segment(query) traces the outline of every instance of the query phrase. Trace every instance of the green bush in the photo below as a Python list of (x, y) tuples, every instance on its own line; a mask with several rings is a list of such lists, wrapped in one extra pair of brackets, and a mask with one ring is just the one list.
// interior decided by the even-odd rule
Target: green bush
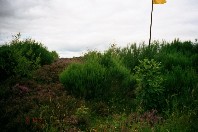
[[(175, 67), (174, 66), (173, 70), (164, 75), (165, 79), (163, 85), (165, 88), (165, 89), (164, 93), (168, 102), (172, 102), (175, 97), (177, 98), (178, 102), (178, 109), (183, 109), (184, 107), (188, 107), (193, 108), (197, 99), (193, 98), (195, 97), (194, 95), (196, 91), (198, 84), (198, 77), (196, 72), (192, 69), (183, 69), (179, 66)], [(169, 106), (170, 110), (173, 106), (170, 106), (169, 104)]]
[[(73, 64), (71, 65), (65, 70), (60, 74), (60, 80), (68, 91), (69, 91), (74, 95), (78, 96), (79, 97), (91, 98), (100, 97), (106, 95), (108, 92), (106, 81), (106, 69), (97, 63), (88, 63), (84, 64)], [(106, 89), (106, 92), (103, 94), (104, 89)]]
[(183, 68), (186, 68), (192, 65), (192, 61), (189, 59), (190, 58), (186, 56), (180, 52), (171, 52), (173, 53), (168, 53), (159, 55), (158, 57), (160, 57), (160, 59), (163, 65), (164, 69), (169, 70), (167, 71), (171, 71), (173, 67), (174, 68), (175, 66), (179, 66)]
[(12, 76), (27, 77), (31, 76), (32, 72), (33, 71), (37, 69), (41, 66), (47, 64), (51, 64), (54, 60), (58, 58), (58, 54), (55, 51), (49, 52), (46, 47), (45, 47), (41, 44), (35, 41), (30, 39), (26, 39), (22, 41), (20, 39), (20, 34), (17, 34), (13, 40), (9, 43), (0, 47), (0, 72), (1, 76), (0, 81), (2, 81)]
[(44, 44), (39, 43), (34, 40), (30, 39), (26, 39), (22, 41), (18, 40), (13, 40), (10, 45), (10, 47), (11, 47), (13, 51), (20, 52), (20, 55), (23, 56), (29, 60), (33, 62), (35, 62), (38, 57), (40, 58), (39, 64), (42, 65), (51, 64), (54, 60), (58, 58), (58, 54), (55, 51), (49, 52), (45, 46), (42, 45)]
[(139, 46), (138, 48), (136, 44), (133, 44), (131, 45), (121, 49), (119, 49), (119, 54), (122, 59), (125, 66), (131, 70), (133, 70), (135, 67), (136, 66), (139, 64), (139, 61), (138, 61), (140, 53), (140, 49)]
[(144, 111), (154, 109), (161, 110), (163, 101), (164, 100), (162, 94), (163, 96), (163, 90), (162, 83), (164, 80), (160, 71), (161, 69), (161, 64), (152, 59), (151, 60), (145, 59), (141, 61), (140, 60), (140, 65), (135, 67), (136, 75), (138, 83), (138, 86), (136, 90), (136, 94), (137, 102), (141, 109), (146, 110)]
[(195, 44), (190, 41), (188, 41), (182, 42), (178, 40), (174, 40), (172, 43), (162, 44), (160, 49), (159, 52), (155, 58), (157, 60), (161, 62), (164, 68), (164, 69), (169, 71), (172, 70), (173, 67), (178, 66), (182, 67), (183, 69), (185, 68), (192, 67), (190, 66), (196, 67), (197, 61), (197, 56), (198, 50), (196, 42)]
[(129, 69), (128, 69), (123, 65), (121, 60), (120, 60), (113, 47), (107, 51), (103, 54), (93, 51), (85, 55), (85, 59), (83, 64), (73, 64), (71, 65), (60, 74), (60, 79), (61, 83), (63, 83), (67, 90), (74, 94), (75, 95), (86, 98), (92, 98), (105, 99), (109, 98), (113, 96), (122, 96), (126, 95), (127, 92), (132, 91), (135, 84), (134, 78), (132, 76)]
[(196, 99), (192, 98), (192, 94), (196, 91), (198, 83), (197, 76), (197, 63), (198, 47), (197, 43), (192, 43), (194, 42), (188, 41), (182, 42), (178, 40), (174, 40), (174, 41), (165, 45), (162, 45), (160, 50), (156, 57), (155, 56), (156, 60), (161, 61), (162, 67), (162, 72), (164, 75), (165, 80), (163, 84), (164, 90), (164, 95), (166, 99), (168, 106), (167, 106), (169, 110), (174, 111), (173, 108), (174, 101), (176, 98), (177, 102), (177, 109), (182, 109), (185, 107), (189, 107), (193, 108)]
[(126, 96), (127, 93), (133, 91), (135, 86), (136, 82), (134, 78), (129, 69), (125, 66), (124, 67), (123, 61), (120, 56), (117, 52), (117, 48), (113, 47), (112, 47), (104, 53), (99, 62), (99, 63), (107, 69), (108, 79), (108, 83), (112, 84), (111, 85), (111, 90), (112, 94), (114, 94), (118, 99), (118, 96)]
[(14, 55), (12, 54), (12, 50), (11, 50), (9, 45), (2, 45), (4, 46), (0, 46), (0, 75), (1, 73), (0, 79), (0, 83), (3, 79), (4, 80), (14, 74), (14, 71), (13, 70), (16, 64), (16, 61)]

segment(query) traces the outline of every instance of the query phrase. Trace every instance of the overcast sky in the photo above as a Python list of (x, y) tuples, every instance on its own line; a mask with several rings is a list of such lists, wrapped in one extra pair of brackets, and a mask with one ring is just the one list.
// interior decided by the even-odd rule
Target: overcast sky
[[(20, 32), (22, 34), (22, 38), (32, 38), (44, 44), (48, 49), (57, 51), (61, 57), (72, 57), (81, 55), (88, 50), (103, 50), (108, 48), (110, 44), (115, 43), (119, 46), (126, 46), (127, 44), (136, 42), (139, 43), (144, 41), (148, 44), (149, 36), (150, 17), (151, 7), (151, 0), (0, 0), (0, 44), (3, 44), (11, 39), (11, 36)], [(179, 38), (182, 40), (190, 40), (194, 41), (194, 39), (198, 38), (198, 0), (167, 0), (167, 3), (163, 5), (154, 5), (152, 39), (159, 40), (165, 39), (165, 40), (170, 41), (175, 38)]]

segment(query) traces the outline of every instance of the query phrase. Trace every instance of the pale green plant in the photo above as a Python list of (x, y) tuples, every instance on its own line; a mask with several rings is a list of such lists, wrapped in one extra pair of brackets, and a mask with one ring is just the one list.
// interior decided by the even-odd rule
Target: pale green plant
[(140, 65), (135, 67), (135, 69), (133, 69), (137, 72), (135, 74), (137, 79), (138, 85), (135, 92), (136, 92), (136, 97), (138, 105), (139, 106), (144, 110), (156, 109), (160, 109), (159, 108), (161, 104), (160, 104), (163, 98), (161, 95), (162, 95), (163, 91), (162, 83), (164, 80), (160, 72), (161, 66), (160, 62), (156, 62), (154, 59), (148, 60), (149, 59), (145, 59), (140, 61)]
[(78, 108), (77, 109), (75, 113), (78, 117), (90, 116), (88, 115), (90, 114), (89, 111), (90, 111), (88, 107), (87, 109), (87, 107), (83, 105), (84, 106), (82, 106)]

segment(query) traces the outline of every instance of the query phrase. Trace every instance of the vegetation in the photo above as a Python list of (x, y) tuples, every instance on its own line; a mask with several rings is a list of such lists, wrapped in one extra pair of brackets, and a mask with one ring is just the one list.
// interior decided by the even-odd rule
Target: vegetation
[(148, 110), (157, 109), (158, 111), (161, 110), (164, 102), (163, 101), (164, 99), (162, 95), (164, 90), (162, 84), (163, 80), (164, 82), (162, 75), (160, 71), (161, 69), (161, 65), (153, 59), (151, 60), (145, 59), (141, 61), (140, 62), (139, 66), (136, 66), (134, 70), (136, 71), (136, 77), (138, 82), (138, 86), (135, 91), (136, 92), (137, 104), (140, 108), (138, 109)]
[(1, 75), (1, 82), (0, 89), (1, 93), (0, 110), (0, 128), (4, 131), (100, 131), (119, 131), (123, 132), (134, 131), (160, 131), (193, 132), (198, 130), (198, 47), (198, 43), (190, 41), (183, 42), (178, 39), (171, 42), (161, 42), (155, 41), (149, 46), (142, 44), (138, 45), (132, 44), (124, 48), (120, 48), (113, 45), (103, 53), (95, 51), (90, 51), (82, 57), (69, 59), (58, 59), (58, 54), (55, 52), (50, 52), (41, 44), (29, 39), (22, 41), (17, 37), (8, 44), (0, 47)]
[(58, 58), (58, 54), (55, 51), (49, 52), (46, 47), (45, 47), (40, 43), (39, 43), (34, 40), (30, 39), (22, 40), (21, 42), (20, 38), (20, 34), (21, 33), (17, 34), (11, 42), (7, 44), (0, 47), (0, 57), (1, 55), (0, 62), (0, 71), (2, 76), (1, 76), (0, 80), (2, 81), (12, 76), (16, 76), (23, 77), (31, 76), (32, 72), (33, 71), (37, 69), (41, 66), (48, 64), (51, 64), (54, 60)]
[(89, 53), (85, 55), (85, 59), (83, 63), (84, 64), (73, 64), (71, 65), (62, 72), (60, 76), (60, 80), (66, 88), (68, 92), (69, 91), (74, 94), (72, 95), (77, 95), (78, 97), (82, 97), (86, 99), (97, 99), (101, 101), (104, 100), (112, 99), (114, 95), (117, 99), (118, 94), (124, 96), (126, 95), (126, 93), (133, 89), (133, 84), (135, 81), (133, 80), (129, 70), (125, 67), (123, 65), (118, 56), (116, 56), (112, 50), (114, 49), (111, 49), (103, 54), (102, 54), (95, 51)]
[[(30, 39), (20, 40), (20, 33), (15, 36), (14, 36), (13, 40), (9, 43), (0, 47), (0, 74), (1, 74), (0, 78), (0, 82), (3, 83), (10, 78), (16, 79), (16, 78), (20, 79), (21, 78), (31, 78), (34, 71), (41, 67), (42, 66), (47, 64), (51, 64), (54, 60), (58, 59), (58, 55), (55, 51), (49, 52), (46, 47), (45, 47), (40, 43), (39, 43), (34, 40)], [(8, 91), (9, 90), (4, 87), (3, 86), (0, 90), (0, 95), (3, 96), (7, 96)]]

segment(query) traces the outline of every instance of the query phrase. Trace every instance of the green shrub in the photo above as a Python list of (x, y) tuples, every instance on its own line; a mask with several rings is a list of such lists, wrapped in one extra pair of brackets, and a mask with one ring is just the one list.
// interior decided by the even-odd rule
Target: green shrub
[[(197, 99), (193, 98), (196, 96), (194, 96), (198, 85), (198, 78), (197, 74), (194, 69), (183, 69), (179, 66), (175, 67), (174, 67), (172, 71), (168, 72), (164, 77), (165, 77), (165, 81), (164, 81), (163, 85), (165, 88), (165, 89), (164, 93), (168, 101), (168, 102), (172, 102), (173, 98), (173, 96), (177, 98), (178, 102), (178, 109), (182, 109), (185, 107), (187, 107), (194, 108), (195, 102)], [(170, 110), (173, 106), (169, 106)]]
[(196, 43), (195, 44), (190, 41), (188, 41), (182, 42), (178, 40), (175, 40), (171, 43), (162, 44), (158, 54), (155, 57), (155, 59), (161, 62), (164, 68), (164, 69), (169, 71), (173, 69), (172, 68), (176, 66), (180, 66), (182, 68), (187, 68), (192, 66), (196, 68), (197, 61), (198, 47)]
[(155, 41), (151, 44), (153, 45), (148, 46), (143, 43), (139, 44), (139, 46), (138, 47), (136, 43), (134, 44), (128, 45), (127, 47), (121, 48), (117, 48), (116, 50), (117, 54), (121, 57), (119, 58), (122, 59), (123, 63), (126, 67), (132, 71), (134, 70), (135, 66), (138, 66), (139, 64), (139, 60), (142, 60), (146, 58), (149, 59), (153, 59), (158, 53), (160, 49), (160, 45), (158, 41)]
[(122, 59), (125, 66), (131, 70), (133, 70), (135, 67), (136, 66), (139, 64), (139, 61), (138, 61), (140, 53), (140, 48), (138, 48), (136, 44), (132, 44), (132, 45), (126, 47), (119, 50), (119, 54)]
[(183, 67), (181, 68), (186, 68), (192, 65), (192, 61), (186, 56), (180, 52), (172, 52), (174, 53), (160, 54), (162, 55), (158, 57), (160, 57), (160, 61), (162, 62), (164, 69), (168, 70), (168, 71), (172, 70), (173, 67), (178, 66)]
[(161, 64), (152, 59), (151, 60), (145, 59), (141, 61), (140, 60), (140, 65), (135, 67), (136, 75), (138, 83), (138, 88), (137, 86), (136, 92), (137, 102), (141, 109), (142, 107), (144, 111), (145, 110), (149, 110), (154, 109), (161, 110), (162, 106), (161, 107), (163, 100), (163, 90), (162, 83), (164, 80), (162, 76), (160, 71), (161, 69)]
[(175, 52), (180, 52), (184, 55), (190, 55), (196, 53), (197, 53), (196, 44), (192, 44), (194, 43), (190, 41), (185, 41), (183, 42), (178, 39), (176, 39), (170, 43), (168, 43), (162, 46), (162, 52), (172, 53)]
[(104, 53), (99, 62), (99, 63), (107, 69), (108, 78), (108, 82), (106, 82), (111, 84), (111, 93), (115, 95), (118, 99), (119, 96), (123, 97), (127, 95), (127, 93), (133, 91), (135, 86), (136, 82), (133, 76), (130, 71), (131, 70), (125, 67), (127, 66), (124, 66), (123, 62), (118, 53), (117, 54), (117, 49), (114, 47), (112, 47)]
[(122, 63), (122, 62), (114, 49), (115, 48), (111, 48), (103, 54), (96, 52), (92, 51), (85, 55), (85, 59), (83, 64), (73, 64), (71, 65), (60, 74), (60, 79), (61, 83), (63, 83), (67, 90), (74, 94), (75, 95), (87, 98), (92, 98), (105, 99), (110, 98), (113, 96), (122, 96), (126, 95), (127, 92), (132, 91), (135, 84), (134, 78), (132, 76), (129, 69), (126, 68)]
[(26, 39), (22, 41), (20, 39), (20, 34), (17, 34), (13, 40), (9, 43), (0, 47), (0, 72), (1, 76), (0, 81), (2, 81), (12, 76), (27, 77), (31, 76), (32, 72), (33, 71), (37, 69), (41, 66), (47, 64), (51, 64), (54, 60), (58, 58), (58, 54), (55, 51), (49, 52), (46, 47), (39, 43), (34, 40), (28, 39)]
[(45, 46), (42, 45), (44, 44), (39, 43), (34, 40), (30, 39), (27, 39), (22, 41), (18, 40), (13, 40), (10, 45), (10, 48), (11, 46), (12, 50), (14, 50), (21, 53), (19, 54), (22, 56), (23, 56), (29, 60), (34, 62), (39, 57), (40, 57), (40, 61), (39, 64), (42, 65), (50, 64), (58, 57), (56, 52), (55, 51), (49, 52)]
[[(60, 80), (68, 91), (77, 96), (88, 98), (93, 98), (97, 97), (98, 98), (103, 96), (107, 94), (108, 92), (106, 80), (106, 69), (97, 63), (88, 63), (84, 64), (74, 64), (70, 65), (67, 69), (60, 74)], [(104, 89), (106, 89), (106, 92), (103, 94)]]
[(0, 82), (6, 79), (15, 73), (14, 72), (13, 70), (16, 64), (16, 61), (14, 55), (12, 54), (12, 50), (11, 50), (9, 45), (2, 45), (4, 46), (0, 46), (0, 75), (1, 73), (0, 78)]

